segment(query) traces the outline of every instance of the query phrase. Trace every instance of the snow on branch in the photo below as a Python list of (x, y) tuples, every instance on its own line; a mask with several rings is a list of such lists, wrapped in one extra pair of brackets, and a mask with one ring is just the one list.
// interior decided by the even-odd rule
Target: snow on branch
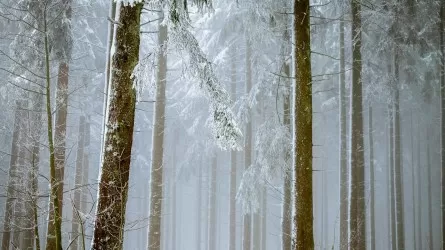
[(187, 52), (188, 56), (188, 69), (193, 77), (198, 80), (200, 89), (203, 91), (205, 97), (209, 100), (210, 104), (211, 121), (210, 126), (217, 141), (217, 145), (224, 150), (230, 148), (235, 149), (240, 149), (240, 142), (242, 135), (241, 131), (238, 126), (234, 115), (231, 110), (231, 105), (230, 96), (218, 80), (214, 71), (212, 64), (208, 61), (193, 34), (188, 30), (187, 25), (181, 22), (172, 22), (169, 26), (170, 42), (179, 50)]

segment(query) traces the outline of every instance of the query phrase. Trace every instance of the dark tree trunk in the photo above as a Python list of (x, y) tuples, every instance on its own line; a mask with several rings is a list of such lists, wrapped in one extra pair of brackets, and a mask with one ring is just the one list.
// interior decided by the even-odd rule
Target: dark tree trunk
[(135, 108), (135, 92), (131, 77), (134, 68), (138, 62), (140, 37), (140, 16), (143, 4), (138, 3), (133, 6), (121, 6), (119, 12), (119, 24), (116, 30), (115, 53), (113, 56), (112, 73), (112, 78), (110, 91), (113, 93), (109, 101), (107, 120), (107, 132), (105, 137), (97, 210), (93, 239), (92, 249), (96, 250), (105, 249), (122, 249), (125, 220), (125, 213), (128, 190), (128, 185), (133, 135)]
[(296, 229), (296, 239), (295, 250), (309, 250), (314, 249), (313, 220), (312, 159), (312, 93), (310, 31), (310, 7), (309, 0), (301, 0), (299, 1), (294, 1), (294, 21), (295, 45), (294, 49), (295, 57), (295, 71), (296, 83), (295, 112), (294, 116), (295, 122), (295, 141), (294, 145), (295, 149), (294, 157), (295, 169), (295, 205), (296, 215), (294, 218), (294, 226)]

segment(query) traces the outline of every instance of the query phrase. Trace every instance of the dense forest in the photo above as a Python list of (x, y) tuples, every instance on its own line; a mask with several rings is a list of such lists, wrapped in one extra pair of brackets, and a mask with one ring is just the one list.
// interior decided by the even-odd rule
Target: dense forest
[(0, 250), (86, 250), (140, 249), (157, 250), (308, 250), (445, 249), (445, 0), (85, 0), (0, 0)]

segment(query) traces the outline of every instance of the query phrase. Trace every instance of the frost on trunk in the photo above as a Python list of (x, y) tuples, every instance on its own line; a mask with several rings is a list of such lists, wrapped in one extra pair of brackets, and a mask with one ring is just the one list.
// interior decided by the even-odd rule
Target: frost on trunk
[(310, 9), (309, 4), (309, 0), (294, 1), (294, 27), (295, 45), (294, 49), (295, 59), (295, 75), (296, 79), (295, 96), (295, 107), (294, 112), (295, 126), (294, 130), (295, 136), (295, 141), (294, 145), (295, 149), (294, 155), (295, 173), (295, 205), (296, 215), (294, 218), (294, 226), (296, 230), (296, 236), (295, 249), (307, 250), (314, 249), (313, 224), (313, 202), (312, 179), (312, 93), (310, 41), (310, 20), (309, 16)]
[(161, 24), (159, 27), (158, 43), (161, 48), (157, 60), (157, 77), (155, 111), (153, 115), (154, 119), (152, 150), (152, 162), (150, 176), (150, 205), (149, 218), (148, 241), (148, 250), (159, 250), (161, 246), (161, 226), (162, 210), (163, 188), (163, 165), (164, 143), (165, 115), (165, 109), (166, 97), (165, 97), (167, 65), (166, 49), (167, 35), (167, 27)]
[(351, 102), (351, 147), (350, 192), (350, 202), (349, 206), (350, 216), (350, 232), (349, 237), (350, 248), (360, 250), (366, 248), (366, 235), (365, 196), (365, 189), (364, 154), (363, 127), (362, 81), (361, 76), (362, 71), (361, 54), (361, 4), (359, 0), (351, 0), (352, 22), (352, 31), (351, 33), (353, 42), (352, 55), (353, 56), (352, 69)]
[(81, 115), (79, 122), (79, 127), (78, 134), (79, 132), (79, 137), (76, 156), (75, 184), (74, 189), (74, 196), (72, 199), (72, 210), (73, 208), (72, 216), (71, 235), (71, 239), (72, 243), (70, 248), (73, 250), (78, 250), (78, 245), (79, 237), (81, 237), (80, 232), (80, 222), (78, 217), (78, 213), (80, 209), (82, 182), (82, 176), (84, 153), (84, 142), (85, 134), (84, 136), (85, 128), (85, 117)]
[(125, 212), (128, 190), (128, 185), (133, 135), (135, 108), (135, 93), (131, 76), (134, 68), (138, 61), (140, 37), (139, 28), (141, 11), (143, 4), (139, 3), (132, 6), (121, 6), (119, 13), (119, 24), (116, 29), (115, 50), (112, 62), (112, 78), (110, 86), (110, 93), (108, 103), (107, 128), (103, 152), (98, 198), (97, 212), (94, 229), (92, 250), (122, 249), (125, 221)]

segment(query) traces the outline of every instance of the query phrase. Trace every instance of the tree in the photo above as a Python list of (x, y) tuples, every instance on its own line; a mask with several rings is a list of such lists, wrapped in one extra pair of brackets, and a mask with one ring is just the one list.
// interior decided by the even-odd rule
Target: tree
[(368, 125), (369, 147), (369, 155), (370, 177), (370, 205), (369, 203), (370, 211), (370, 250), (375, 250), (375, 194), (375, 181), (374, 158), (374, 150), (373, 127), (373, 109), (370, 103), (369, 105), (368, 110)]
[(295, 171), (295, 205), (296, 215), (294, 219), (294, 226), (296, 230), (296, 240), (295, 249), (302, 250), (314, 249), (313, 222), (313, 203), (312, 180), (312, 87), (311, 64), (310, 15), (310, 7), (309, 0), (301, 0), (299, 1), (294, 1), (294, 30), (296, 39), (294, 48), (295, 60), (295, 71), (296, 83), (295, 110), (294, 118), (295, 120), (295, 141), (294, 145), (295, 149), (294, 157)]
[(166, 53), (167, 31), (167, 26), (160, 23), (158, 37), (158, 41), (160, 48), (157, 60), (157, 75), (155, 111), (153, 115), (154, 117), (154, 123), (152, 145), (152, 159), (150, 187), (150, 210), (149, 219), (148, 242), (148, 249), (151, 250), (160, 249), (161, 245), (161, 227), (163, 187), (163, 165), (164, 143), (165, 115), (165, 95), (166, 83), (167, 61)]
[(125, 220), (125, 210), (127, 198), (128, 184), (133, 136), (134, 117), (136, 97), (131, 76), (138, 61), (140, 34), (139, 29), (141, 12), (143, 3), (136, 3), (132, 5), (121, 4), (119, 11), (119, 24), (116, 29), (115, 50), (112, 61), (112, 76), (110, 80), (107, 119), (107, 129), (104, 144), (101, 174), (99, 189), (97, 211), (93, 238), (92, 249), (122, 249), (123, 232)]
[(83, 166), (84, 160), (84, 154), (85, 134), (84, 136), (85, 130), (85, 117), (81, 115), (79, 122), (79, 136), (77, 152), (76, 157), (75, 184), (74, 191), (74, 195), (72, 203), (73, 207), (72, 217), (71, 238), (72, 243), (71, 244), (71, 249), (76, 250), (78, 249), (78, 245), (79, 237), (83, 236), (79, 235), (81, 222), (79, 221), (78, 214), (79, 209), (80, 211), (81, 203), (82, 179)]
[[(230, 161), (231, 159), (230, 168), (230, 188), (229, 193), (230, 191), (229, 202), (229, 250), (236, 250), (236, 190), (237, 182), (236, 178), (237, 172), (237, 154), (235, 150), (232, 150), (230, 154)], [(235, 100), (236, 98), (236, 82), (237, 78), (236, 65), (236, 48), (234, 45), (232, 49), (231, 68), (230, 77), (231, 87), (231, 91), (232, 99)]]
[(216, 249), (216, 233), (217, 229), (216, 220), (217, 213), (216, 200), (217, 170), (217, 156), (215, 151), (215, 156), (213, 156), (212, 160), (211, 175), (209, 191), (209, 213), (208, 224), (209, 222), (208, 232), (209, 236), (208, 241), (208, 245), (207, 249)]
[(345, 69), (345, 47), (344, 20), (340, 20), (339, 35), (340, 33), (340, 53), (339, 96), (339, 104), (340, 108), (339, 119), (340, 124), (339, 127), (340, 131), (339, 132), (340, 136), (339, 140), (340, 146), (339, 155), (340, 163), (340, 243), (340, 250), (346, 250), (348, 247), (348, 185), (349, 187), (348, 178), (347, 151), (346, 142), (347, 139), (346, 134), (346, 98), (345, 91), (346, 93)]
[[(251, 120), (252, 116), (251, 115), (251, 111), (249, 110), (247, 115), (247, 119), (245, 137), (244, 162), (246, 171), (252, 163), (252, 135)], [(243, 250), (251, 250), (251, 214), (244, 214), (243, 219)], [(252, 54), (250, 42), (246, 41), (246, 83), (245, 87), (246, 89), (246, 93), (249, 93), (252, 87), (252, 65), (251, 58)]]
[(9, 176), (7, 192), (7, 196), (3, 227), (2, 240), (2, 250), (9, 250), (10, 246), (11, 234), (11, 225), (13, 214), (14, 213), (13, 208), (15, 197), (15, 192), (17, 180), (17, 171), (19, 148), (19, 139), (21, 127), (21, 121), (23, 118), (23, 111), (20, 110), (23, 109), (23, 104), (17, 100), (16, 106), (12, 139), (11, 156), (9, 170)]

